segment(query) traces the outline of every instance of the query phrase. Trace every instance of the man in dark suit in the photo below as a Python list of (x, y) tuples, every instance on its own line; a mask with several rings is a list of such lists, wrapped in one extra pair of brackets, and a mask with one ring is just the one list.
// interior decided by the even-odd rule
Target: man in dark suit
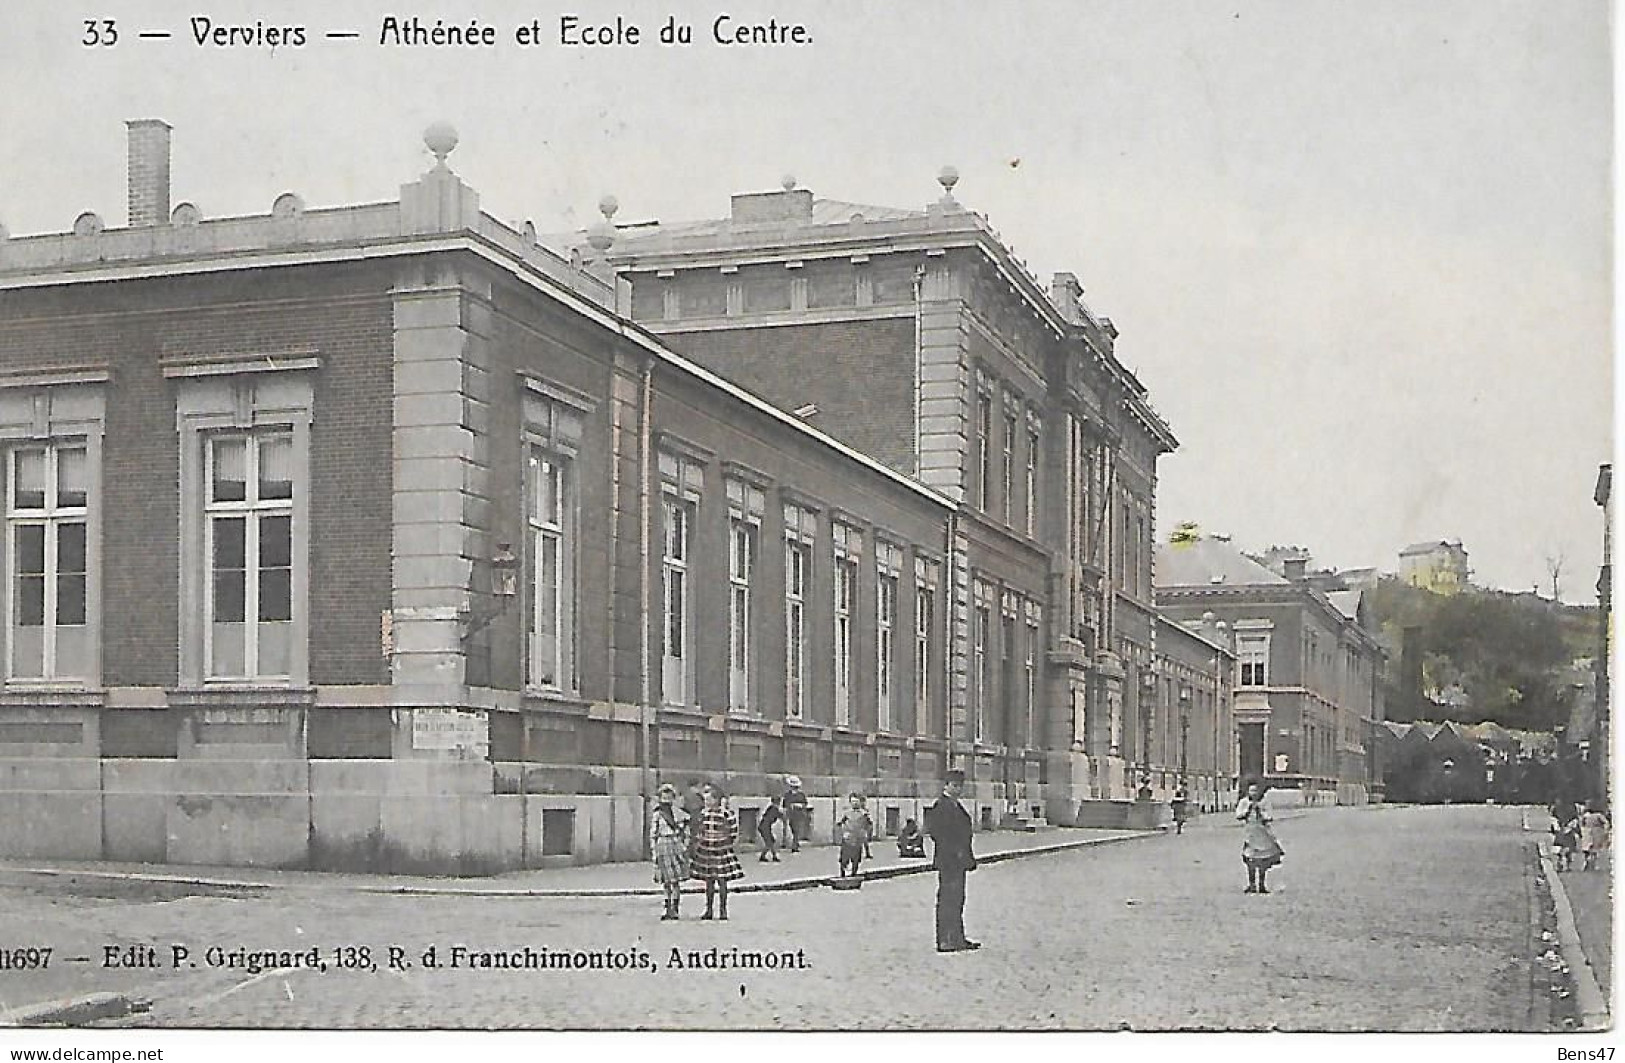
[(933, 866), (938, 872), (938, 889), (936, 901), (936, 946), (938, 952), (953, 952), (977, 949), (980, 943), (966, 939), (963, 923), (966, 873), (978, 867), (972, 851), (972, 819), (958, 801), (965, 778), (964, 772), (955, 770), (945, 774), (942, 796), (926, 811), (926, 829), (933, 841)]

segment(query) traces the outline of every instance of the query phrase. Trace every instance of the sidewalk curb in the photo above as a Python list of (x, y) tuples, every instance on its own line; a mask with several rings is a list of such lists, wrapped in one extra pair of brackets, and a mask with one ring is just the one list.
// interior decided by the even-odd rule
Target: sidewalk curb
[(78, 997), (38, 1003), (0, 1012), (0, 1026), (16, 1027), (76, 1026), (103, 1020), (123, 1017), (132, 1013), (147, 1010), (151, 1004), (143, 998), (123, 993), (101, 992)]
[(1537, 845), (1541, 867), (1554, 903), (1559, 951), (1574, 981), (1576, 1005), (1580, 1015), (1580, 1032), (1595, 1032), (1610, 1029), (1609, 999), (1602, 993), (1589, 960), (1583, 949), (1571, 906), (1544, 839), (1539, 839)]
[[(261, 893), (275, 890), (342, 891), (376, 895), (533, 898), (589, 898), (660, 897), (664, 891), (657, 885), (634, 887), (547, 887), (407, 884), (399, 885), (364, 883), (355, 885), (306, 882), (272, 883), (149, 872), (124, 872), (20, 866), (0, 869), (54, 878), (75, 878), (128, 883), (149, 883), (203, 889)], [(1024, 857), (1042, 855), (1161, 836), (1164, 831), (1138, 831), (1110, 837), (1063, 841), (993, 853), (978, 858), (979, 864), (991, 864)], [(779, 892), (827, 887), (839, 876), (829, 874), (803, 876), (772, 882), (741, 882), (730, 886), (730, 893)], [(933, 871), (929, 859), (916, 863), (896, 865), (864, 872), (862, 878), (874, 881)], [(684, 885), (684, 893), (704, 892), (699, 882)]]

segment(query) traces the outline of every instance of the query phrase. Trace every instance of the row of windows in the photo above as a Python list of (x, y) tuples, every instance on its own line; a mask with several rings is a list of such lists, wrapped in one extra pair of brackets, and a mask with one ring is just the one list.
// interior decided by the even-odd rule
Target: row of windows
[[(858, 638), (872, 638), (876, 671), (873, 679), (878, 729), (894, 730), (902, 703), (898, 687), (903, 549), (888, 542), (874, 541), (875, 589), (873, 624), (860, 617), (859, 582), (865, 555), (863, 532), (838, 521), (831, 522), (828, 551), (819, 552), (817, 514), (791, 502), (783, 506), (782, 568), (784, 643), (784, 713), (791, 720), (809, 716), (809, 619), (817, 560), (828, 558), (833, 723), (852, 725), (855, 693), (860, 680), (856, 666)], [(695, 703), (696, 662), (704, 647), (697, 646), (691, 568), (700, 504), (700, 471), (680, 455), (662, 453), (662, 697), (667, 704)], [(729, 515), (727, 524), (728, 578), (728, 707), (732, 712), (760, 714), (772, 698), (757, 688), (761, 543), (765, 493), (751, 485), (731, 479), (727, 484)], [(916, 557), (914, 575), (913, 699), (918, 708), (930, 703), (936, 608), (936, 565)]]
[[(293, 641), (293, 546), (294, 461), (292, 432), (207, 434), (203, 439), (206, 492), (203, 501), (203, 654), (208, 678), (222, 680), (288, 679)], [(7, 678), (21, 681), (86, 682), (93, 678), (88, 539), (90, 472), (87, 448), (83, 440), (68, 439), (12, 448), (7, 456), (5, 509)]]
[[(984, 512), (993, 513), (996, 483), (999, 515), (1007, 525), (1021, 528), (1030, 538), (1038, 535), (1039, 471), (1042, 449), (1041, 423), (1035, 413), (1025, 412), (1021, 401), (1007, 393), (1001, 414), (996, 417), (994, 387), (987, 374), (979, 374), (973, 422), (978, 468), (973, 488), (975, 506)], [(1019, 526), (1015, 509), (1018, 496), (1022, 502)], [(999, 448), (995, 454), (996, 421)], [(997, 480), (994, 471), (995, 459), (998, 463)]]

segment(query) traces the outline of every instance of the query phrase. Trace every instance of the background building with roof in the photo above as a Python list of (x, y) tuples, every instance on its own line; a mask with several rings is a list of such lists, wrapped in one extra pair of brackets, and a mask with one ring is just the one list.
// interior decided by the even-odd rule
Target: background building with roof
[(1402, 549), (1399, 554), (1398, 577), (1406, 583), (1440, 594), (1455, 594), (1468, 586), (1471, 573), (1467, 552), (1459, 540), (1454, 542), (1440, 541), (1413, 544)]
[(1381, 794), (1375, 730), (1384, 720), (1382, 683), (1385, 656), (1373, 632), (1362, 624), (1361, 590), (1322, 592), (1308, 579), (1306, 551), (1285, 559), (1280, 575), (1242, 553), (1223, 537), (1188, 537), (1157, 549), (1157, 605), (1167, 615), (1184, 621), (1210, 616), (1228, 622), (1235, 638), (1236, 679), (1233, 712), (1238, 769), (1243, 777), (1257, 777), (1272, 787), (1301, 793), (1305, 801), (1363, 803)]

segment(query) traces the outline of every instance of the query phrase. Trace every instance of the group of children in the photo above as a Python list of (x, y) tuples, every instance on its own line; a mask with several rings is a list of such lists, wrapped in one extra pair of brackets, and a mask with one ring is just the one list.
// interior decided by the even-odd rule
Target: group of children
[(1576, 850), (1581, 854), (1583, 870), (1596, 870), (1601, 853), (1609, 848), (1610, 826), (1608, 816), (1598, 808), (1592, 807), (1582, 812), (1574, 802), (1559, 802), (1553, 804), (1550, 809), (1553, 840), (1552, 846), (1554, 865), (1558, 871), (1566, 871), (1572, 868)]
[[(736, 852), (740, 819), (720, 787), (713, 783), (697, 787), (692, 800), (679, 804), (676, 788), (668, 783), (659, 786), (649, 829), (655, 880), (662, 885), (665, 904), (662, 920), (679, 920), (682, 883), (693, 878), (706, 885), (706, 909), (701, 919), (728, 919), (728, 883), (744, 876)], [(875, 827), (862, 794), (853, 793), (835, 826), (835, 837), (839, 847), (839, 873), (842, 878), (856, 876), (863, 860), (869, 858)], [(760, 862), (779, 861), (778, 833), (781, 823), (791, 830), (792, 847), (798, 850), (801, 834), (793, 815), (786, 815), (783, 798), (774, 796), (757, 820), (757, 832), (762, 844)], [(915, 819), (908, 819), (896, 839), (900, 857), (925, 857), (924, 837)], [(799, 779), (791, 790), (798, 793)]]

